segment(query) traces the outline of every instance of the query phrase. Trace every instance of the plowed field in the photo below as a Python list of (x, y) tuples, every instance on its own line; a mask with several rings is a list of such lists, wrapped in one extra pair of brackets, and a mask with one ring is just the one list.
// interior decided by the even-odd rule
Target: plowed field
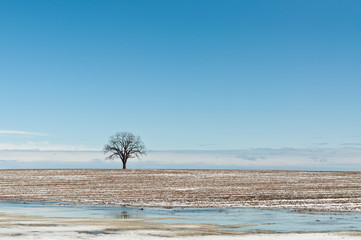
[(182, 207), (247, 207), (292, 208), (304, 210), (331, 211), (361, 211), (361, 172), (332, 172), (288, 171), (258, 171), (236, 170), (128, 170), (106, 169), (67, 169), (63, 170), (0, 170), (0, 201), (61, 201), (78, 204), (95, 204), (133, 206)]

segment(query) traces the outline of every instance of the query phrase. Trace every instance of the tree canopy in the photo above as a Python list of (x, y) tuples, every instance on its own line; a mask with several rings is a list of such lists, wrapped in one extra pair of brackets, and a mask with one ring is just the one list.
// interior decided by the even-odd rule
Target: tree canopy
[(146, 154), (145, 146), (140, 137), (128, 132), (119, 132), (109, 137), (109, 141), (104, 147), (104, 153), (106, 154), (110, 153), (111, 154), (105, 158), (112, 160), (119, 157), (123, 164), (123, 169), (126, 169), (126, 164), (129, 158), (135, 158), (135, 157), (139, 159), (141, 156)]

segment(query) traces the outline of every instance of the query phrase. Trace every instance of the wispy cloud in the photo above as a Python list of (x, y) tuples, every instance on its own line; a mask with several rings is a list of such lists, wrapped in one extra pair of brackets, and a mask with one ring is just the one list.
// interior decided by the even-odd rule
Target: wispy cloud
[(255, 156), (243, 155), (240, 155), (236, 156), (236, 158), (243, 159), (251, 161), (256, 161), (258, 159), (265, 159), (265, 157), (259, 156)]
[(97, 151), (101, 149), (98, 149), (90, 148), (82, 146), (70, 146), (64, 145), (52, 144), (46, 141), (40, 142), (36, 142), (28, 141), (27, 143), (21, 144), (4, 143), (0, 143), (0, 151), (3, 150), (9, 151), (13, 150), (20, 151), (24, 150), (25, 151)]
[(23, 131), (4, 130), (0, 130), (0, 134), (3, 135), (18, 135), (35, 136), (48, 136), (48, 134), (42, 133), (33, 132)]
[(340, 145), (349, 146), (361, 146), (361, 143), (344, 143)]
[(312, 157), (310, 158), (316, 162), (318, 162), (323, 163), (328, 161), (328, 159), (324, 157)]
[[(361, 171), (361, 148), (353, 147), (344, 147), (342, 148), (282, 148), (278, 149), (266, 148), (235, 150), (196, 150), (188, 151), (184, 150), (172, 151), (149, 151), (147, 155), (141, 159), (131, 159), (129, 163), (129, 168), (221, 168), (254, 169), (321, 170), (344, 170)], [(104, 153), (100, 150), (98, 151), (82, 149), (78, 147), (71, 147), (50, 145), (45, 142), (41, 144), (37, 143), (32, 146), (28, 145), (29, 150), (18, 150), (25, 147), (9, 150), (2, 150), (0, 145), (0, 160), (9, 161), (13, 162), (3, 162), (2, 168), (13, 168), (17, 167), (28, 168), (33, 167), (37, 168), (50, 167), (54, 168), (78, 166), (79, 167), (87, 167), (86, 163), (90, 163), (89, 167), (103, 168), (119, 167), (119, 159), (113, 162), (109, 161), (102, 161), (105, 157)], [(79, 163), (84, 165), (77, 165)]]
[(145, 157), (145, 161), (156, 161), (166, 163), (175, 163), (190, 164), (194, 162), (200, 162), (206, 165), (209, 164), (218, 165), (220, 169), (224, 166), (234, 166), (238, 168), (269, 169), (297, 169), (332, 170), (357, 170), (361, 169), (360, 159), (361, 153), (361, 148), (348, 148), (282, 148), (276, 149), (268, 148), (262, 148), (238, 150), (219, 150), (177, 151), (154, 151)]
[(216, 144), (200, 144), (195, 146), (198, 146), (196, 147), (207, 148), (214, 148), (212, 147), (216, 146)]
[(317, 143), (313, 143), (313, 145), (317, 145), (321, 146), (324, 145), (328, 145), (328, 143), (324, 142), (319, 142)]

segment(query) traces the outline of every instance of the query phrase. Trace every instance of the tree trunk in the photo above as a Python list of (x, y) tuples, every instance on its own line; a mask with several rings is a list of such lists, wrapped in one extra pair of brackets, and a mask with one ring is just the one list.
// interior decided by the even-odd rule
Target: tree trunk
[(123, 165), (123, 169), (126, 169), (126, 160), (124, 160), (122, 161)]

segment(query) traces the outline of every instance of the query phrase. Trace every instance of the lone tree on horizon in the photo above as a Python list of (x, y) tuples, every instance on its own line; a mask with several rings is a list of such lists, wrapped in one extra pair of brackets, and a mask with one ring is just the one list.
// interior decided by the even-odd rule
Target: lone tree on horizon
[(118, 132), (109, 138), (109, 142), (104, 147), (104, 154), (111, 153), (106, 159), (112, 160), (119, 157), (123, 164), (123, 169), (126, 169), (126, 164), (128, 159), (137, 157), (139, 160), (140, 156), (141, 156), (146, 154), (145, 147), (139, 136), (135, 136), (134, 134), (127, 132)]

